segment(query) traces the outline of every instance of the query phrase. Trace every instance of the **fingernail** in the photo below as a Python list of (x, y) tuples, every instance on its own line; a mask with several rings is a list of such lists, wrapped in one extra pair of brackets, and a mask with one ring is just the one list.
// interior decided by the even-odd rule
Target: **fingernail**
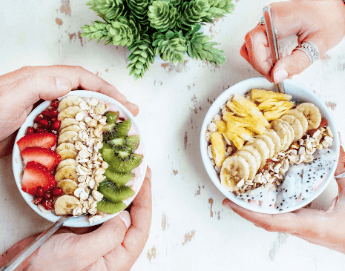
[(123, 221), (127, 228), (128, 230), (131, 225), (131, 219), (130, 215), (128, 211), (123, 211), (119, 214), (119, 218)]
[(286, 79), (288, 78), (288, 74), (286, 70), (284, 69), (280, 69), (274, 73), (274, 82), (277, 83), (281, 82)]
[(55, 77), (57, 90), (60, 91), (65, 91), (69, 89), (70, 89), (70, 82), (67, 78), (59, 77)]
[(231, 210), (231, 206), (229, 200), (225, 200), (227, 199), (223, 200), (223, 203), (222, 203), (224, 207), (230, 208)]

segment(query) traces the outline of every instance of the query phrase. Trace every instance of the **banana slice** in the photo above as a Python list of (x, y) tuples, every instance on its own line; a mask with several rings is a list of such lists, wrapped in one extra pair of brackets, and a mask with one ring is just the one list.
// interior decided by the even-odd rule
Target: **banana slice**
[(248, 180), (249, 174), (249, 165), (243, 157), (235, 155), (228, 157), (223, 163), (223, 164), (220, 175), (221, 183), (226, 190), (230, 191), (234, 191), (238, 190), (237, 183), (243, 179), (244, 179), (244, 181)]
[(76, 152), (72, 150), (63, 150), (57, 153), (61, 154), (59, 155), (61, 156), (61, 160), (71, 159), (75, 160), (77, 156), (77, 152)]
[(244, 158), (245, 159), (249, 166), (249, 174), (248, 178), (249, 180), (253, 180), (255, 176), (258, 169), (255, 157), (249, 152), (241, 150), (242, 151), (239, 151), (235, 154), (237, 155)]
[(281, 147), (279, 151), (284, 151), (287, 144), (287, 132), (288, 134), (287, 128), (278, 120), (276, 120), (272, 122), (272, 126), (273, 130), (277, 133), (280, 139), (281, 143)]
[(73, 125), (78, 125), (79, 123), (76, 119), (72, 118), (65, 118), (62, 120), (61, 121), (60, 129), (64, 129), (66, 127)]
[(265, 142), (261, 139), (254, 139), (253, 141), (248, 144), (251, 145), (256, 149), (257, 149), (260, 154), (261, 158), (261, 162), (260, 167), (261, 169), (266, 163), (266, 161), (269, 157), (270, 151)]
[(275, 151), (274, 155), (276, 155), (281, 149), (281, 141), (277, 133), (272, 129), (266, 129), (265, 133), (263, 134), (269, 136), (274, 144), (274, 151)]
[(76, 167), (74, 166), (65, 166), (56, 172), (55, 177), (55, 178), (58, 183), (64, 179), (69, 179), (73, 181), (77, 182), (78, 177), (76, 171)]
[(303, 134), (303, 128), (299, 120), (295, 117), (291, 115), (285, 115), (280, 118), (280, 119), (285, 121), (289, 123), (293, 129), (294, 131), (294, 141), (297, 141), (302, 138)]
[(274, 156), (275, 152), (275, 145), (270, 137), (266, 135), (258, 135), (260, 136), (256, 136), (254, 137), (262, 140), (266, 143), (266, 144), (269, 150), (269, 158), (272, 158)]
[(318, 108), (318, 107), (311, 103), (304, 103), (299, 105), (295, 108), (300, 111), (301, 111), (306, 118), (308, 122), (308, 130), (315, 129), (319, 127), (321, 122), (321, 114), (319, 109)]
[(77, 188), (78, 187), (76, 182), (73, 181), (68, 179), (65, 179), (61, 181), (57, 184), (57, 187), (60, 187), (63, 191), (65, 194), (69, 195), (73, 195), (74, 192)]
[(75, 118), (76, 115), (81, 112), (85, 112), (78, 106), (71, 106), (64, 109), (59, 113), (58, 117), (62, 120), (66, 118)]
[(60, 135), (61, 134), (68, 131), (73, 131), (77, 133), (82, 129), (77, 125), (71, 125), (69, 126), (68, 126), (64, 128), (60, 131)]
[(70, 143), (63, 143), (59, 145), (58, 146), (56, 150), (57, 153), (58, 151), (58, 153), (64, 150), (71, 150), (77, 152), (76, 148), (75, 148), (74, 144)]
[(75, 159), (66, 158), (68, 159), (66, 159), (61, 161), (58, 165), (56, 169), (56, 171), (58, 171), (62, 168), (68, 166), (75, 166), (76, 168), (77, 164)]
[(287, 122), (283, 120), (279, 119), (280, 122), (286, 127), (287, 131), (287, 146), (284, 147), (287, 147), (288, 150), (290, 146), (293, 142), (294, 138), (294, 131), (290, 124)]
[(246, 151), (253, 155), (255, 157), (256, 163), (256, 169), (259, 169), (261, 164), (261, 156), (260, 154), (254, 147), (249, 145), (245, 145), (241, 150), (242, 151)]
[(58, 111), (60, 112), (64, 109), (71, 106), (78, 106), (82, 100), (80, 97), (74, 95), (71, 95), (67, 96), (61, 100), (58, 107)]
[(78, 208), (76, 207), (81, 207), (81, 205), (79, 201), (76, 197), (68, 195), (63, 195), (56, 200), (55, 205), (55, 211), (56, 215), (70, 215), (73, 213), (73, 209)]
[(294, 109), (287, 111), (288, 112), (284, 115), (291, 115), (295, 117), (295, 118), (299, 120), (303, 128), (303, 134), (305, 134), (308, 129), (308, 121), (306, 117), (305, 117), (303, 113), (296, 109)]
[(78, 138), (78, 133), (77, 133), (73, 131), (68, 131), (66, 132), (65, 132), (59, 135), (58, 140), (58, 144), (65, 143), (74, 143), (76, 139), (74, 138)]

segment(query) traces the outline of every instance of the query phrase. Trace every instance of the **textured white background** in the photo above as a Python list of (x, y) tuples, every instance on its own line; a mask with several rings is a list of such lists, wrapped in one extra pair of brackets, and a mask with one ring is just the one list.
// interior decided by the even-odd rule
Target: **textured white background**
[[(56, 64), (79, 65), (98, 75), (117, 87), (133, 102), (139, 104), (141, 110), (138, 120), (146, 138), (148, 162), (152, 169), (153, 215), (150, 237), (141, 255), (132, 270), (276, 270), (344, 270), (345, 255), (309, 243), (284, 233), (270, 233), (256, 227), (221, 205), (223, 197), (210, 181), (203, 167), (199, 150), (199, 134), (203, 118), (214, 99), (230, 86), (242, 80), (259, 75), (238, 55), (245, 34), (260, 21), (263, 6), (271, 2), (266, 0), (236, 0), (234, 13), (205, 28), (205, 32), (213, 37), (225, 52), (228, 61), (221, 67), (216, 67), (192, 60), (186, 60), (184, 64), (176, 67), (159, 63), (151, 66), (144, 79), (136, 81), (129, 76), (123, 48), (89, 42), (79, 36), (82, 26), (97, 18), (94, 12), (86, 7), (83, 1), (70, 0), (0, 1), (0, 75), (27, 65), (51, 65)], [(4, 252), (13, 244), (23, 238), (46, 229), (50, 224), (31, 210), (22, 198), (16, 187), (12, 173), (11, 157), (0, 158), (0, 253)], [(345, 40), (309, 69), (293, 79), (313, 89), (331, 108), (341, 131), (345, 131), (343, 102), (345, 90)], [(334, 180), (314, 204), (317, 208), (327, 207), (338, 191)], [(282, 51), (287, 52), (295, 40), (290, 39), (282, 45)]]

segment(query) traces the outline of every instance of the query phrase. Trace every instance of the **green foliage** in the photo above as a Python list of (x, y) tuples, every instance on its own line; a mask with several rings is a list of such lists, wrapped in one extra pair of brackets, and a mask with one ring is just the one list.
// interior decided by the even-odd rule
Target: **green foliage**
[(130, 63), (127, 68), (130, 69), (130, 75), (134, 74), (134, 78), (136, 79), (144, 77), (143, 76), (145, 71), (149, 69), (150, 63), (153, 63), (155, 55), (154, 50), (153, 46), (152, 48), (152, 43), (148, 35), (143, 35), (142, 39), (135, 42), (130, 46), (129, 46), (128, 50), (132, 51), (127, 59), (131, 62)]
[(177, 33), (175, 32), (169, 31), (164, 34), (157, 32), (155, 32), (153, 45), (156, 49), (156, 53), (165, 61), (168, 60), (176, 66), (178, 62), (183, 63), (184, 61), (184, 56), (187, 50), (187, 46), (186, 41), (181, 31)]
[(223, 51), (214, 47), (218, 43), (210, 41), (211, 38), (199, 32), (202, 24), (213, 22), (215, 18), (223, 17), (226, 14), (230, 14), (234, 6), (231, 0), (114, 0), (89, 0), (88, 4), (92, 10), (94, 10), (103, 21), (97, 20), (90, 25), (86, 25), (81, 28), (85, 31), (80, 35), (91, 40), (95, 39), (99, 42), (105, 40), (105, 45), (112, 43), (118, 46), (127, 46), (130, 53), (128, 60), (130, 62), (127, 68), (130, 69), (130, 75), (134, 75), (135, 79), (142, 78), (146, 70), (148, 70), (156, 55), (159, 55), (164, 61), (168, 60), (175, 65), (183, 63), (186, 52), (192, 58), (210, 62), (216, 65), (224, 63), (226, 58), (223, 55)]

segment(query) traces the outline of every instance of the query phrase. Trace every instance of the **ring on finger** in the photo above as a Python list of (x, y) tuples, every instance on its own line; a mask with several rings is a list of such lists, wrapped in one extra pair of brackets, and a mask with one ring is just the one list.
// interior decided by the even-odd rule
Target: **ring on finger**
[(302, 52), (306, 53), (309, 58), (310, 62), (310, 64), (312, 64), (317, 60), (320, 58), (320, 53), (318, 48), (313, 42), (309, 41), (303, 41), (302, 43), (297, 46), (294, 50), (294, 51), (297, 50), (304, 51)]

